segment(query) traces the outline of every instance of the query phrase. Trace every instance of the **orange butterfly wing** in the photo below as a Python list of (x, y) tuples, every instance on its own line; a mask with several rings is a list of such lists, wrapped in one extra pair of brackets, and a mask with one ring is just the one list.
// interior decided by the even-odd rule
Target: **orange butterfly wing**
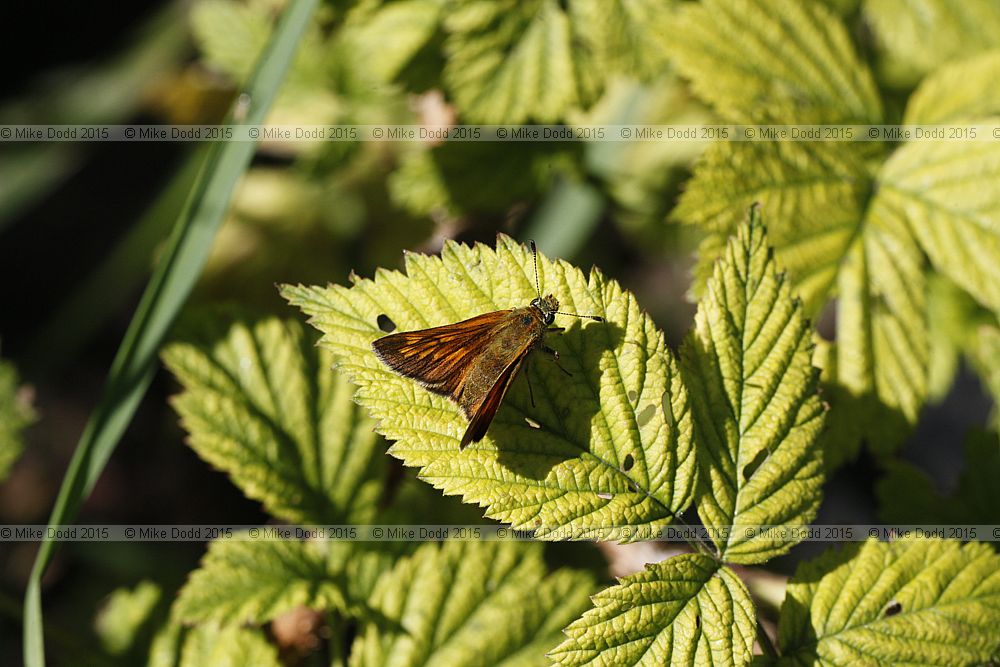
[(413, 379), (429, 390), (449, 397), (458, 402), (467, 371), (511, 311), (502, 310), (483, 314), (457, 323), (422, 330), (392, 334), (375, 340), (372, 344), (373, 349), (381, 361), (400, 374)]

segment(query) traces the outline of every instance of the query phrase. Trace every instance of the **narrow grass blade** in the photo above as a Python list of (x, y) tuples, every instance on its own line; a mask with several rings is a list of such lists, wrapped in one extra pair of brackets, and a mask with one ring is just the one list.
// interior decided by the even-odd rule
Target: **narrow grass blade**
[[(179, 216), (165, 253), (148, 285), (111, 368), (105, 390), (80, 439), (63, 483), (49, 522), (49, 526), (57, 526), (72, 519), (94, 485), (132, 416), (153, 375), (158, 350), (170, 326), (189, 294), (201, 271), (236, 184), (252, 158), (255, 143), (229, 142), (213, 145), (186, 205)], [(293, 0), (283, 15), (275, 32), (240, 98), (234, 118), (240, 122), (259, 123), (263, 121), (290, 65), (300, 38), (319, 0)], [(28, 584), (25, 599), (24, 658), (26, 667), (41, 667), (45, 664), (43, 636), (40, 581), (53, 552), (53, 542), (46, 540), (41, 545)]]

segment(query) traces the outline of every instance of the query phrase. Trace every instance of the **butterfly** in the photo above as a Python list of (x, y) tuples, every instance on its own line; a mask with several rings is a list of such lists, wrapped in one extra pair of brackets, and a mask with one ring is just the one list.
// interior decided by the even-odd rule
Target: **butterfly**
[(556, 315), (567, 315), (602, 322), (603, 317), (560, 312), (558, 300), (551, 294), (542, 297), (538, 282), (537, 250), (533, 241), (530, 245), (534, 261), (536, 296), (527, 306), (486, 313), (452, 324), (421, 330), (391, 334), (375, 340), (371, 345), (378, 358), (390, 368), (401, 375), (416, 381), (428, 390), (448, 397), (460, 406), (468, 419), (469, 424), (460, 442), (460, 449), (483, 438), (510, 386), (530, 353), (538, 348), (558, 360), (558, 352), (543, 344), (547, 332), (560, 332), (565, 329), (552, 326)]

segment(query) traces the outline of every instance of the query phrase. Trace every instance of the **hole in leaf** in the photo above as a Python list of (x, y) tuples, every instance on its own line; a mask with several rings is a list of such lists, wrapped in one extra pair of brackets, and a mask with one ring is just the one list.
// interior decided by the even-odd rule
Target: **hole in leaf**
[(610, 500), (613, 498), (613, 494), (609, 493), (598, 492), (597, 495), (600, 498), (606, 500)]
[(696, 613), (695, 618), (695, 626), (696, 628), (700, 628), (700, 615)]
[(651, 405), (647, 405), (637, 416), (637, 423), (639, 427), (641, 427), (648, 423), (655, 413), (655, 406)]
[(902, 610), (902, 605), (898, 601), (892, 600), (887, 606), (884, 613), (884, 617), (890, 617), (899, 614)]
[(380, 314), (377, 318), (377, 324), (380, 330), (386, 333), (391, 333), (397, 328), (395, 323), (385, 314)]
[(532, 428), (536, 429), (540, 429), (541, 425), (537, 422), (529, 417), (524, 418), (527, 424)]
[(744, 481), (748, 481), (756, 471), (768, 457), (769, 453), (768, 449), (763, 449), (743, 468), (743, 473)]
[(634, 465), (634, 458), (632, 454), (627, 454), (623, 461), (622, 466), (622, 470), (626, 472), (630, 470)]

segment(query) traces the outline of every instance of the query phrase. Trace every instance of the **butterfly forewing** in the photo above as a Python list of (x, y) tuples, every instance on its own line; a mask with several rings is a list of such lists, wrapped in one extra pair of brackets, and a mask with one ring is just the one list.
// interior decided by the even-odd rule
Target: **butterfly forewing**
[(393, 334), (375, 340), (372, 345), (375, 352), (384, 363), (400, 374), (415, 380), (430, 390), (459, 401), (461, 392), (467, 373), (488, 342), (503, 326), (509, 310), (486, 313), (457, 323), (422, 330)]

